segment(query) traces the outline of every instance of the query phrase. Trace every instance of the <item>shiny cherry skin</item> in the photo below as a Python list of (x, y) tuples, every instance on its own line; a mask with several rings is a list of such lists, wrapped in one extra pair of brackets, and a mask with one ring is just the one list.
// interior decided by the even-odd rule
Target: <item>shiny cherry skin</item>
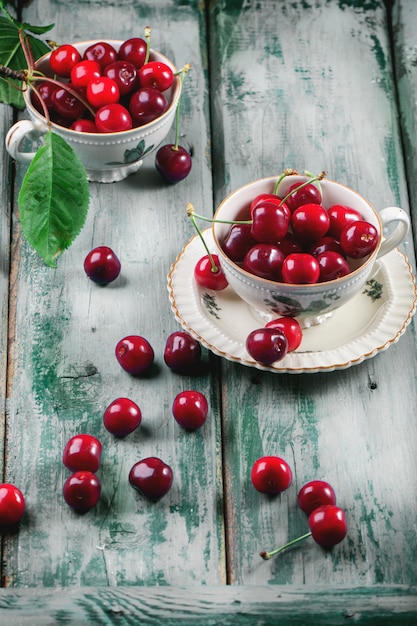
[(128, 110), (120, 103), (116, 102), (105, 105), (99, 108), (95, 116), (95, 123), (98, 131), (102, 133), (119, 132), (130, 130), (133, 126), (132, 118)]
[(233, 262), (238, 263), (242, 262), (246, 254), (253, 246), (257, 244), (256, 240), (251, 235), (251, 224), (233, 224), (230, 228), (222, 244), (222, 248), (225, 253)]
[(172, 84), (174, 80), (174, 74), (170, 67), (164, 63), (159, 61), (150, 61), (142, 66), (138, 71), (139, 82), (141, 87), (150, 87), (158, 90), (162, 92), (168, 89)]
[(282, 207), (286, 213), (290, 216), (290, 212), (288, 206), (282, 202), (282, 199), (275, 194), (266, 193), (262, 193), (257, 196), (251, 201), (250, 206), (250, 215), (252, 218), (253, 209), (260, 204), (263, 204), (264, 201), (271, 202)]
[(252, 211), (252, 222), (251, 233), (253, 238), (260, 243), (273, 243), (285, 237), (288, 231), (290, 221), (288, 212), (281, 206), (275, 202), (271, 201), (265, 201), (256, 205)]
[(41, 82), (36, 85), (37, 94), (32, 89), (31, 94), (31, 101), (36, 110), (42, 114), (40, 115), (44, 115), (44, 111), (39, 99), (40, 98), (48, 110), (52, 110), (54, 105), (53, 104), (52, 95), (58, 86), (48, 81), (44, 81), (46, 82)]
[(316, 257), (320, 254), (324, 252), (331, 251), (337, 252), (341, 255), (343, 253), (342, 248), (339, 241), (335, 238), (331, 236), (326, 235), (314, 242), (308, 250), (309, 253)]
[(119, 58), (132, 64), (138, 69), (142, 67), (145, 61), (147, 52), (147, 44), (145, 40), (137, 37), (133, 37), (128, 39), (124, 41), (120, 47), (119, 52)]
[(297, 499), (298, 505), (301, 510), (309, 516), (312, 512), (312, 511), (324, 505), (336, 505), (336, 495), (334, 489), (328, 482), (320, 480), (313, 480), (303, 485), (299, 491)]
[(175, 144), (167, 144), (158, 149), (155, 159), (155, 165), (157, 170), (165, 181), (174, 184), (186, 178), (190, 173), (192, 166), (192, 161), (190, 153), (183, 146), (175, 146)]
[(255, 361), (264, 365), (272, 365), (274, 362), (282, 360), (288, 352), (288, 341), (285, 335), (281, 330), (273, 328), (259, 328), (251, 332), (246, 339), (246, 348), (249, 354)]
[(66, 503), (78, 513), (85, 513), (96, 506), (99, 500), (101, 491), (101, 483), (98, 477), (92, 472), (85, 470), (81, 470), (73, 473), (67, 478), (63, 486), (63, 496)]
[(121, 96), (124, 96), (133, 92), (134, 90), (139, 88), (139, 79), (135, 65), (124, 60), (118, 60), (105, 67), (103, 74), (114, 81), (118, 86)]
[(134, 376), (139, 376), (146, 372), (150, 368), (154, 361), (154, 351), (151, 345), (147, 339), (139, 335), (129, 335), (120, 340), (117, 344), (115, 350), (116, 359), (125, 371)]
[(168, 109), (168, 102), (164, 95), (157, 89), (150, 87), (144, 87), (133, 93), (130, 99), (128, 108), (134, 123), (134, 125), (140, 126), (148, 123), (161, 116)]
[[(72, 121), (82, 116), (86, 110), (85, 105), (74, 95), (64, 87), (57, 87), (52, 94), (51, 98), (53, 105), (53, 111), (66, 120), (70, 120)], [(75, 92), (82, 95), (80, 90), (69, 83), (67, 85)]]
[(187, 430), (193, 431), (199, 428), (205, 423), (208, 412), (208, 403), (206, 397), (201, 392), (193, 390), (187, 390), (179, 393), (174, 399), (172, 407), (172, 412), (175, 419), (178, 424)]
[(77, 49), (70, 44), (63, 44), (52, 51), (50, 55), (49, 62), (50, 67), (53, 73), (65, 78), (69, 78), (72, 68), (81, 60), (81, 56)]
[(86, 93), (87, 100), (92, 107), (97, 108), (110, 104), (119, 102), (120, 92), (117, 82), (107, 76), (101, 76), (92, 80), (87, 84)]
[(133, 465), (129, 473), (129, 484), (142, 495), (148, 499), (155, 502), (159, 500), (168, 493), (172, 485), (173, 479), (173, 472), (170, 466), (157, 457), (149, 457), (139, 461)]
[(363, 220), (362, 215), (356, 210), (348, 206), (336, 204), (331, 206), (328, 211), (330, 222), (328, 233), (331, 237), (339, 238), (342, 231), (346, 226), (356, 221)]
[(94, 282), (102, 286), (104, 286), (114, 281), (119, 276), (121, 269), (121, 264), (119, 259), (112, 249), (107, 246), (98, 246), (89, 252), (85, 258), (84, 263), (84, 270), (88, 277)]
[(290, 186), (287, 193), (292, 193), (286, 200), (286, 203), (292, 213), (301, 206), (307, 204), (320, 204), (322, 200), (322, 195), (319, 189), (314, 184), (310, 183), (301, 188), (302, 183), (296, 183)]
[(282, 239), (277, 241), (276, 246), (283, 252), (285, 256), (287, 256), (292, 253), (299, 252), (303, 252), (304, 250), (303, 246), (300, 241), (296, 238), (294, 234), (289, 231), (286, 236)]
[[(215, 253), (210, 256), (209, 255), (205, 255), (199, 259), (194, 268), (194, 278), (198, 285), (205, 288), (217, 291), (225, 289), (228, 285), (227, 279), (220, 265), (218, 257)], [(215, 269), (212, 267), (214, 262)]]
[(313, 284), (318, 282), (320, 275), (320, 267), (316, 258), (310, 254), (306, 253), (292, 253), (285, 258), (282, 265), (282, 277), (284, 282), (292, 284)]
[(300, 345), (302, 341), (303, 334), (301, 326), (299, 322), (295, 318), (291, 317), (281, 317), (272, 320), (266, 323), (266, 328), (274, 328), (282, 331), (285, 335), (287, 339), (288, 343), (288, 352), (291, 352), (297, 349)]
[(81, 119), (76, 120), (71, 124), (70, 129), (78, 132), (93, 133), (97, 133), (98, 130), (94, 121), (93, 120), (81, 118)]
[(200, 343), (186, 331), (175, 331), (168, 336), (164, 350), (164, 363), (173, 371), (179, 373), (191, 373), (197, 369), (201, 361), (202, 351)]
[(21, 490), (11, 483), (2, 483), (0, 486), (0, 527), (7, 526), (11, 526), (18, 523), (24, 515), (25, 509), (25, 499)]
[(339, 253), (329, 250), (324, 252), (323, 252), (316, 257), (320, 268), (320, 273), (319, 282), (324, 282), (340, 278), (350, 273), (350, 267), (345, 257)]
[(94, 60), (98, 62), (102, 69), (103, 69), (108, 65), (114, 62), (118, 59), (118, 54), (114, 47), (110, 44), (106, 42), (96, 42), (90, 46), (86, 49), (83, 55), (83, 59)]
[(98, 62), (91, 60), (86, 59), (81, 61), (74, 66), (71, 71), (71, 82), (74, 86), (83, 88), (87, 86), (89, 82), (100, 77), (101, 75), (101, 68)]
[(245, 256), (242, 264), (242, 268), (252, 274), (273, 281), (281, 281), (281, 270), (285, 256), (281, 249), (274, 245), (269, 243), (259, 243), (252, 247)]
[(327, 211), (325, 208), (318, 204), (310, 203), (301, 206), (295, 209), (291, 217), (291, 228), (293, 233), (303, 242), (313, 242), (326, 235), (329, 227), (330, 221)]
[(362, 220), (358, 220), (345, 227), (341, 233), (340, 238), (341, 247), (345, 255), (354, 259), (360, 259), (372, 253), (375, 249), (378, 243), (379, 237), (377, 229), (373, 225), (366, 221)]
[(112, 401), (105, 410), (103, 416), (103, 424), (108, 431), (117, 437), (121, 438), (125, 437), (137, 429), (141, 423), (142, 419), (142, 415), (140, 407), (132, 400), (123, 396)]
[(100, 465), (102, 453), (102, 444), (97, 438), (89, 434), (79, 434), (70, 438), (64, 447), (62, 457), (62, 462), (70, 471), (74, 472), (80, 470), (86, 470), (94, 473), (98, 471)]
[(328, 549), (341, 542), (345, 537), (347, 533), (347, 524), (344, 511), (336, 505), (328, 504), (314, 509), (308, 518), (308, 524), (314, 540), (322, 547)]
[(255, 461), (252, 467), (251, 474), (251, 482), (257, 491), (270, 495), (276, 495), (288, 489), (292, 482), (292, 471), (288, 463), (283, 459), (277, 456), (263, 456)]

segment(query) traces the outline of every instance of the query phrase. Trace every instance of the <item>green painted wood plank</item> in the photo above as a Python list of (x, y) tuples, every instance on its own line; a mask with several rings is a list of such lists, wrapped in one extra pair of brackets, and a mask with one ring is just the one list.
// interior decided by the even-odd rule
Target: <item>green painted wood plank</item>
[(396, 70), (401, 126), (404, 145), (404, 157), (408, 175), (410, 202), (413, 211), (414, 223), (417, 209), (417, 150), (416, 146), (417, 126), (417, 35), (416, 31), (417, 19), (417, 4), (411, 0), (397, 0), (393, 5), (394, 58)]
[(0, 590), (0, 619), (9, 626), (37, 626), (65, 624), (69, 626), (80, 626), (94, 624), (98, 626), (116, 625), (127, 626), (140, 624), (196, 626), (250, 626), (301, 626), (307, 623), (336, 626), (350, 622), (363, 626), (375, 625), (410, 626), (415, 623), (417, 615), (416, 602), (416, 587), (380, 586), (373, 588), (346, 588), (342, 586), (331, 590), (320, 587), (278, 589), (270, 586), (238, 587), (225, 586), (221, 587), (191, 587), (113, 588), (57, 590)]
[[(134, 177), (111, 185), (90, 184), (91, 200), (87, 223), (73, 246), (60, 259), (56, 270), (47, 269), (22, 240), (16, 264), (17, 278), (15, 309), (16, 321), (7, 440), (8, 475), (13, 475), (27, 497), (27, 512), (18, 534), (6, 539), (3, 557), (4, 584), (14, 587), (40, 587), (106, 585), (218, 584), (224, 580), (224, 562), (221, 473), (217, 453), (220, 448), (219, 412), (214, 371), (192, 378), (173, 375), (163, 363), (163, 350), (168, 333), (179, 328), (170, 310), (166, 284), (167, 273), (181, 246), (194, 232), (184, 210), (191, 199), (205, 212), (212, 213), (212, 186), (208, 159), (209, 141), (204, 22), (201, 8), (195, 3), (171, 2), (75, 3), (69, 5), (51, 1), (26, 7), (23, 18), (32, 23), (56, 23), (50, 36), (60, 42), (90, 38), (125, 38), (142, 34), (146, 25), (152, 26), (152, 46), (164, 52), (180, 66), (189, 61), (193, 66), (185, 84), (182, 106), (182, 143), (194, 146), (194, 167), (188, 179), (176, 187), (163, 183), (150, 160)], [(84, 516), (75, 515), (64, 503), (60, 491), (68, 473), (61, 464), (62, 447), (73, 434), (87, 431), (99, 437), (103, 442), (102, 495), (99, 507)], [(156, 505), (146, 502), (128, 486), (128, 470), (138, 459), (152, 455), (160, 456), (174, 468), (174, 486), (168, 495)], [(123, 372), (115, 361), (114, 350), (117, 340), (131, 333), (145, 335), (154, 347), (157, 362), (151, 376), (135, 379)], [(117, 441), (104, 430), (101, 421), (103, 410), (114, 398), (124, 395), (138, 401), (144, 420), (138, 432), (123, 441)], [(196, 433), (183, 432), (172, 418), (171, 405), (178, 391), (194, 387), (207, 394), (211, 412), (203, 429)], [(83, 258), (92, 247), (105, 243), (119, 254), (123, 269), (119, 280), (104, 290), (86, 279), (83, 269)], [(175, 137), (173, 129), (167, 142)]]
[[(347, 584), (416, 583), (416, 470), (415, 391), (416, 369), (415, 334), (412, 326), (405, 337), (387, 352), (346, 371), (315, 375), (273, 375), (222, 362), (222, 383), (225, 459), (225, 482), (228, 522), (229, 580), (235, 584), (311, 585), (317, 582), (329, 585)], [(328, 172), (329, 177), (355, 188), (379, 208), (397, 203), (408, 211), (406, 183), (398, 121), (386, 10), (383, 2), (236, 2), (230, 1), (212, 3), (210, 13), (211, 70), (213, 101), (213, 159), (216, 205), (230, 191), (251, 180), (280, 173), (284, 167)], [(326, 554), (312, 540), (265, 563), (259, 559), (258, 550), (276, 547), (306, 531), (306, 521), (296, 505), (297, 492), (304, 482), (318, 477), (334, 484), (340, 505), (346, 509), (350, 529), (347, 540)], [(273, 500), (254, 492), (249, 477), (253, 461), (266, 453), (286, 457), (295, 472), (292, 488)], [(414, 263), (411, 234), (404, 248)]]

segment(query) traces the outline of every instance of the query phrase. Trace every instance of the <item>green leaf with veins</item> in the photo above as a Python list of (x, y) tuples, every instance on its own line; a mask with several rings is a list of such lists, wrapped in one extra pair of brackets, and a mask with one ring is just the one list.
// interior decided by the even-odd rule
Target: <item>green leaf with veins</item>
[(45, 145), (39, 148), (25, 175), (18, 199), (22, 229), (29, 243), (50, 267), (56, 267), (56, 260), (63, 251), (70, 246), (84, 225), (89, 205), (89, 189), (85, 169), (78, 157), (69, 145), (58, 135), (50, 131), (44, 135)]
[[(0, 16), (0, 64), (11, 69), (19, 71), (28, 69), (26, 60), (19, 37), (19, 29), (24, 30), (34, 59), (36, 60), (45, 54), (50, 51), (50, 47), (45, 43), (39, 39), (27, 33), (41, 34), (50, 30), (55, 25), (41, 26), (35, 26), (25, 23), (20, 23), (7, 12), (4, 8), (3, 2), (0, 2), (0, 8), (3, 12), (5, 16)], [(25, 106), (22, 94), (16, 87), (21, 88), (21, 83), (15, 80), (5, 79), (0, 77), (0, 101), (4, 103), (13, 105), (19, 109), (23, 110)]]

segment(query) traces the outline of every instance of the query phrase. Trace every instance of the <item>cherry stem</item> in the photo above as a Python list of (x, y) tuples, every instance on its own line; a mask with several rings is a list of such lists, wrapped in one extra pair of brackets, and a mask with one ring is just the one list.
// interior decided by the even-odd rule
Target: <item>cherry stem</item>
[(149, 61), (150, 49), (151, 29), (149, 26), (145, 26), (144, 34), (147, 46), (144, 64), (145, 64)]
[(269, 560), (271, 557), (293, 545), (311, 536), (312, 534), (313, 533), (309, 532), (293, 540), (274, 550), (269, 552), (265, 552), (265, 551), (260, 552), (260, 556), (265, 560)]
[(191, 64), (187, 64), (176, 74), (180, 76), (180, 86), (181, 90), (177, 105), (176, 111), (175, 126), (175, 143), (173, 149), (178, 151), (179, 143), (179, 129), (180, 109), (182, 89), (183, 84), (185, 75), (191, 68)]
[(196, 217), (200, 217), (195, 212), (194, 207), (192, 203), (188, 203), (186, 208), (187, 214), (191, 219), (196, 230), (201, 240), (209, 258), (212, 267), (211, 271), (216, 274), (219, 270), (214, 260), (212, 255), (209, 250), (202, 233), (196, 222)]
[[(284, 204), (287, 199), (293, 194), (306, 186), (315, 182), (319, 182), (321, 180), (326, 176), (326, 172), (322, 172), (316, 176), (313, 176), (303, 183), (302, 183), (296, 188), (291, 191), (281, 200), (280, 205)], [(277, 190), (277, 185), (276, 188)]]

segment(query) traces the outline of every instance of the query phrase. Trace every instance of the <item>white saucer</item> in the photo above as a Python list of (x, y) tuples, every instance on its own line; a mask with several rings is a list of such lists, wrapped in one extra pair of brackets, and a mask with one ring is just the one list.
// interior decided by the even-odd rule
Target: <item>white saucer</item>
[[(199, 287), (193, 277), (194, 265), (206, 253), (200, 238), (196, 235), (184, 247), (173, 264), (168, 277), (168, 289), (171, 306), (176, 318), (183, 328), (214, 353), (226, 359), (259, 369), (280, 373), (311, 373), (344, 369), (357, 364), (385, 350), (398, 340), (404, 332), (416, 309), (417, 293), (415, 281), (407, 258), (397, 249), (384, 256), (379, 262), (371, 284), (367, 284), (362, 293), (357, 294), (350, 302), (334, 312), (332, 316), (321, 324), (303, 330), (303, 340), (298, 350), (287, 354), (285, 358), (268, 367), (255, 362), (246, 351), (246, 337), (253, 330), (264, 326), (265, 322), (256, 311), (239, 298), (230, 287), (222, 291), (213, 291)], [(204, 238), (210, 250), (215, 251), (211, 230), (207, 228), (204, 232)]]

